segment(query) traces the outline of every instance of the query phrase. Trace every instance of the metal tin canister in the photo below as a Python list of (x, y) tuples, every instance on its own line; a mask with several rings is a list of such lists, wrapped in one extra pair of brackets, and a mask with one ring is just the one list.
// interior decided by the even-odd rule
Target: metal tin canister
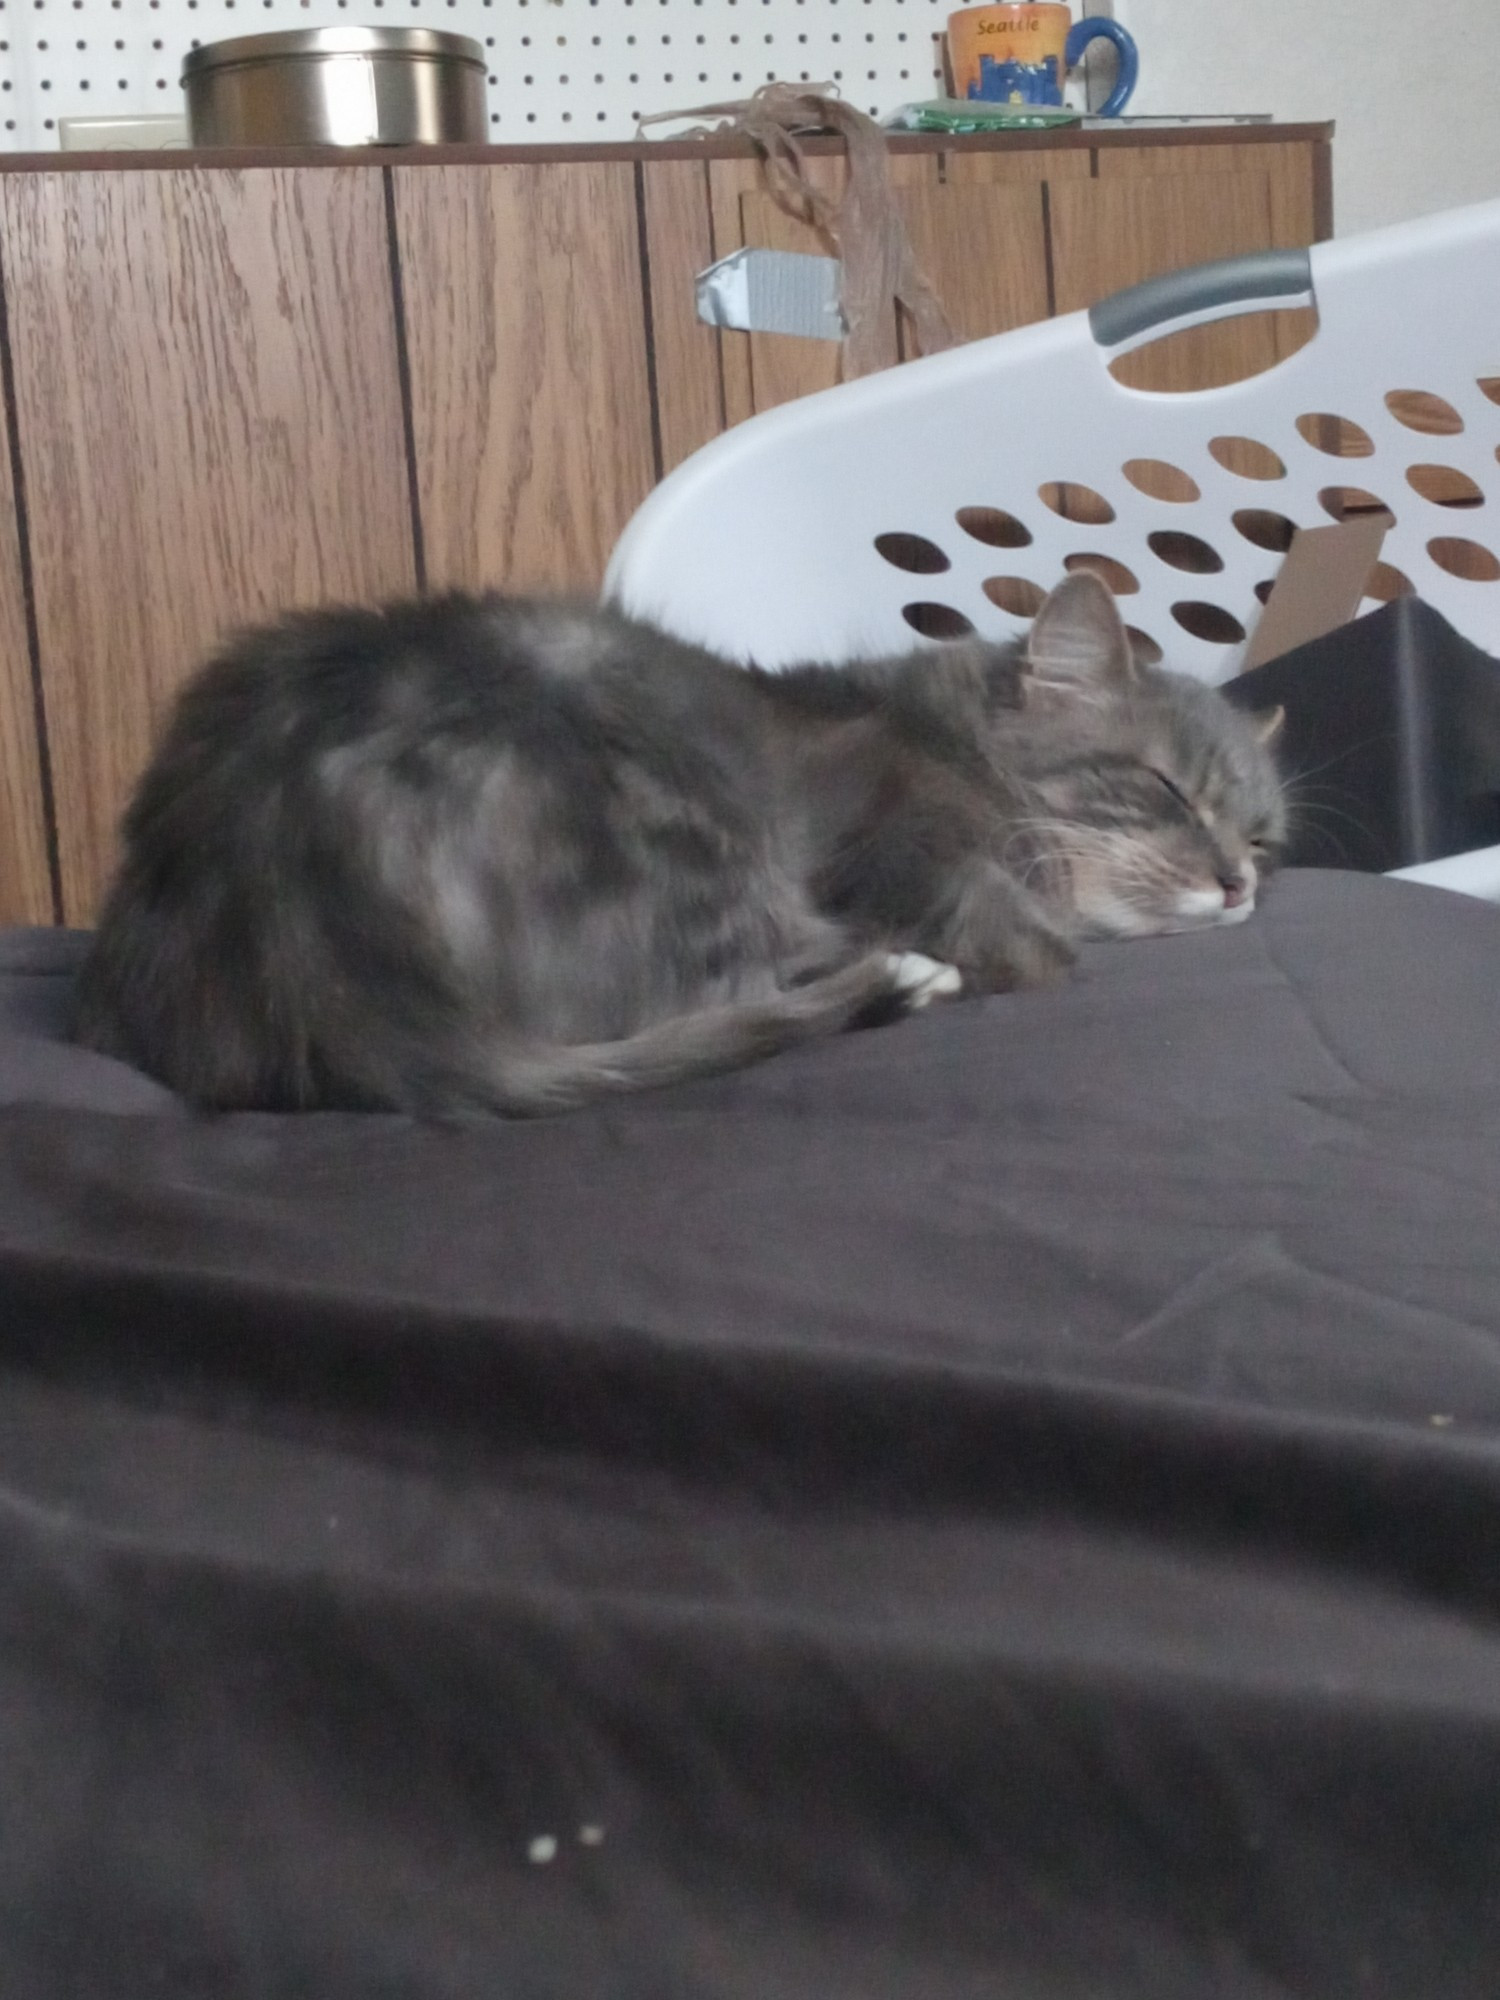
[(194, 146), (406, 145), (485, 142), (487, 138), (486, 63), (482, 45), (468, 37), (428, 29), (334, 27), (242, 37), (203, 45), (188, 54), (181, 68), (190, 139)]

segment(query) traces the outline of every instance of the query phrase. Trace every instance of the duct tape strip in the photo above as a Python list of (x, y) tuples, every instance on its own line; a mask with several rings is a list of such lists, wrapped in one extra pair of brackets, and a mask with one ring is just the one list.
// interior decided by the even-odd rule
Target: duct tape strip
[(844, 337), (845, 324), (840, 305), (840, 265), (837, 259), (802, 253), (743, 247), (713, 264), (696, 278), (697, 316), (708, 325), (754, 332), (784, 334), (837, 341)]

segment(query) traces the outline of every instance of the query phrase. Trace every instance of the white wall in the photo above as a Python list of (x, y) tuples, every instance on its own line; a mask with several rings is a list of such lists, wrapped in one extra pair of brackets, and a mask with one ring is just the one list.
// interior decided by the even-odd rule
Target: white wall
[(1114, 0), (1113, 13), (1141, 45), (1141, 81), (1128, 109), (1141, 113), (1271, 111), (1279, 120), (1334, 120), (1335, 229), (1344, 234), (1500, 194), (1500, 0)]

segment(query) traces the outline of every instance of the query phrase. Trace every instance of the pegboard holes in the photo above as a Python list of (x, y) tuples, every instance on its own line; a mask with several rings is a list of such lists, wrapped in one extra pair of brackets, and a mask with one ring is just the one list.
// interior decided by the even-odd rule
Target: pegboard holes
[(1492, 376), (1478, 379), (1476, 385), (1484, 396), (1493, 403), (1500, 404), (1500, 377)]
[(1275, 586), (1276, 578), (1270, 578), (1254, 584), (1254, 593), (1256, 597), (1263, 606), (1267, 604)]
[(901, 615), (907, 624), (924, 637), (939, 640), (951, 640), (971, 635), (975, 629), (969, 619), (954, 607), (934, 602), (914, 602), (903, 606)]
[(1272, 511), (1257, 509), (1242, 509), (1232, 515), (1233, 525), (1241, 536), (1258, 548), (1275, 553), (1284, 553), (1289, 549), (1296, 532), (1295, 524), (1286, 516)]
[(1200, 499), (1200, 489), (1186, 472), (1170, 463), (1153, 459), (1135, 459), (1125, 463), (1122, 468), (1123, 475), (1135, 489), (1148, 497), (1172, 504), (1190, 504)]
[(1392, 601), (1397, 597), (1415, 595), (1414, 587), (1404, 573), (1392, 565), (1384, 562), (1379, 562), (1373, 567), (1366, 586), (1365, 596), (1383, 603)]
[[(772, 76), (828, 79), (843, 56), (844, 92), (855, 102), (879, 99), (881, 111), (939, 88), (930, 37), (894, 31), (912, 18), (912, 0), (842, 0), (844, 14), (791, 0), (740, 0), (717, 11), (694, 0), (572, 0), (576, 20), (542, 0), (516, 0), (508, 10), (494, 0), (366, 0), (367, 14), (461, 30), (484, 42), (491, 77), (488, 126), (492, 138), (565, 139), (571, 136), (630, 140), (640, 113), (745, 93)], [(82, 52), (52, 31), (49, 50), (37, 51), (31, 81), (7, 64), (0, 75), (15, 86), (0, 102), (10, 117), (6, 146), (56, 143), (42, 117), (104, 111), (162, 112), (177, 92), (177, 65), (200, 13), (234, 33), (236, 24), (274, 29), (317, 22), (312, 0), (131, 0), (35, 0), (41, 36), (68, 11), (78, 16), (73, 27), (101, 26), (100, 40)], [(100, 61), (106, 35), (127, 30), (128, 68)], [(357, 11), (359, 0), (322, 0), (325, 18)], [(799, 47), (796, 30), (812, 30)], [(0, 0), (0, 30), (8, 17)]]
[(1019, 618), (1030, 619), (1039, 611), (1046, 597), (1046, 592), (1033, 581), (1017, 576), (998, 576), (985, 579), (981, 586), (986, 597), (999, 608)]
[(964, 507), (956, 511), (956, 522), (966, 535), (987, 546), (1001, 548), (1018, 548), (1030, 545), (1033, 539), (1030, 530), (1012, 514), (992, 507)]
[(1146, 537), (1149, 548), (1163, 562), (1177, 570), (1199, 574), (1214, 574), (1224, 569), (1223, 559), (1208, 543), (1199, 537), (1183, 531), (1171, 530), (1153, 532)]
[(1221, 467), (1241, 477), (1258, 480), (1275, 480), (1285, 477), (1286, 468), (1280, 457), (1265, 444), (1247, 437), (1229, 435), (1212, 438), (1208, 447), (1210, 454)]
[(1428, 541), (1427, 552), (1434, 563), (1448, 574), (1465, 581), (1493, 582), (1500, 578), (1500, 561), (1488, 548), (1469, 539), (1454, 537), (1439, 537)]
[(1038, 496), (1051, 511), (1067, 521), (1083, 525), (1107, 525), (1115, 520), (1115, 511), (1109, 502), (1092, 488), (1072, 482), (1049, 482), (1038, 488)]
[(1115, 596), (1137, 594), (1141, 585), (1133, 572), (1121, 562), (1101, 554), (1089, 552), (1068, 555), (1064, 560), (1064, 569), (1070, 573), (1085, 571), (1096, 575)]
[(1392, 415), (1406, 428), (1425, 435), (1447, 436), (1461, 433), (1465, 427), (1458, 411), (1444, 399), (1430, 392), (1418, 390), (1394, 390), (1387, 393), (1384, 400)]
[(1386, 516), (1390, 525), (1394, 525), (1396, 517), (1393, 510), (1380, 498), (1367, 490), (1353, 487), (1333, 486), (1321, 490), (1318, 497), (1320, 504), (1334, 521), (1382, 514)]
[(1328, 455), (1344, 458), (1359, 458), (1373, 455), (1375, 447), (1368, 433), (1354, 421), (1329, 413), (1306, 413), (1296, 418), (1296, 429), (1307, 444)]
[(1468, 476), (1454, 468), (1436, 464), (1418, 464), (1409, 468), (1406, 474), (1407, 482), (1420, 496), (1436, 505), (1452, 508), (1480, 507), (1484, 501), (1482, 489)]
[(1134, 658), (1138, 664), (1148, 667), (1156, 666), (1164, 657), (1162, 648), (1148, 633), (1134, 626), (1126, 625), (1125, 632)]
[(891, 532), (874, 537), (874, 546), (884, 560), (900, 570), (917, 574), (938, 574), (951, 568), (950, 560), (937, 545), (920, 535), (904, 532)]
[(1174, 603), (1171, 609), (1173, 618), (1180, 627), (1194, 637), (1211, 644), (1232, 645), (1245, 639), (1245, 629), (1233, 615), (1221, 607), (1208, 602), (1188, 600)]

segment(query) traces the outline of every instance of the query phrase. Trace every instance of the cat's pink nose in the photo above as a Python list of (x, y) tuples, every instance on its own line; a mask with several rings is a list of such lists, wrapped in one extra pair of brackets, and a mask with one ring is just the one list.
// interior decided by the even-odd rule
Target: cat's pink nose
[(1223, 892), (1224, 908), (1237, 908), (1245, 901), (1246, 885), (1243, 878), (1237, 876), (1222, 880), (1221, 885)]

